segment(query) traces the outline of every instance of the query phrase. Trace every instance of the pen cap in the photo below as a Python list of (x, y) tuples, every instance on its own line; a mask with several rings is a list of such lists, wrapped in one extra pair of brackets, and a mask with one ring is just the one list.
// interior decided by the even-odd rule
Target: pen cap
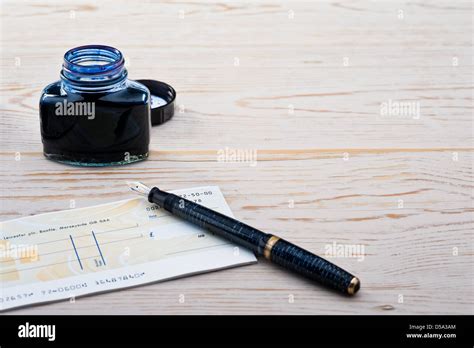
[(173, 87), (165, 83), (160, 81), (145, 79), (135, 80), (148, 88), (150, 92), (151, 100), (151, 122), (153, 126), (162, 124), (172, 118), (174, 114), (174, 102), (176, 98), (176, 92)]
[(302, 248), (287, 241), (275, 236), (271, 236), (266, 243), (263, 255), (273, 262), (302, 275), (310, 279), (315, 280), (327, 286), (340, 291), (351, 296), (358, 292), (360, 288), (360, 280), (356, 277), (343, 269), (324, 259)]

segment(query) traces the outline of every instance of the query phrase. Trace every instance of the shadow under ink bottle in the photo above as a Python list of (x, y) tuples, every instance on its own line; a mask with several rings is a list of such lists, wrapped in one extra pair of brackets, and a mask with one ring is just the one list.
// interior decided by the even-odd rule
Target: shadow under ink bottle
[(122, 53), (113, 47), (98, 45), (76, 47), (66, 52), (59, 80), (45, 87), (40, 99), (40, 123), (44, 154), (48, 159), (69, 164), (83, 166), (98, 166), (121, 165), (147, 159), (150, 139), (150, 92), (144, 85), (128, 79)]

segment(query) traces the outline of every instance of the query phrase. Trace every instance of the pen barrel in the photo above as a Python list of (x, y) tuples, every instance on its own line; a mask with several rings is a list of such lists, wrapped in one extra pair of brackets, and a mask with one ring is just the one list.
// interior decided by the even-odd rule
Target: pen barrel
[(353, 295), (360, 289), (360, 283), (359, 279), (341, 268), (326, 260), (310, 252), (287, 241), (279, 238), (275, 236), (271, 236), (268, 241), (264, 253), (265, 257), (275, 263), (315, 281), (349, 295)]
[(225, 215), (213, 210), (173, 194), (158, 190), (153, 189), (150, 193), (149, 200), (162, 207), (174, 215), (194, 224), (216, 235), (249, 249), (258, 254), (262, 254), (266, 242), (270, 235)]

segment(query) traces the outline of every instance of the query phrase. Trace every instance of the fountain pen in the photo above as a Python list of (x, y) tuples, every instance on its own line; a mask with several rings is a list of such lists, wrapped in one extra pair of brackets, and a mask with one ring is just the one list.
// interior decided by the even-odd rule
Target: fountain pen
[(148, 201), (157, 205), (173, 215), (185, 220), (227, 240), (251, 250), (259, 256), (263, 256), (268, 260), (298, 274), (350, 296), (354, 295), (360, 289), (360, 280), (348, 272), (328, 261), (275, 235), (266, 233), (220, 213), (171, 193), (163, 191), (156, 187), (150, 188), (140, 182), (127, 182), (131, 190), (143, 196), (147, 197)]

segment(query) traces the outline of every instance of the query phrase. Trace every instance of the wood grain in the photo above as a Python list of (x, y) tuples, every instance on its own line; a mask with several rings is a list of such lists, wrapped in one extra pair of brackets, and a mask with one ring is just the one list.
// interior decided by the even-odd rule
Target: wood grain
[[(362, 279), (362, 289), (356, 298), (344, 298), (260, 260), (259, 264), (76, 299), (76, 303), (62, 302), (15, 310), (8, 313), (87, 314), (247, 314), (474, 314), (473, 267), (473, 165), (474, 161), (473, 128), (472, 3), (444, 1), (320, 1), (234, 1), (228, 4), (210, 1), (135, 1), (2, 1), (0, 139), (1, 197), (0, 216), (2, 220), (70, 208), (71, 198), (78, 208), (130, 197), (123, 181), (137, 179), (169, 190), (202, 185), (219, 185), (236, 217), (256, 227), (281, 236), (323, 256), (328, 245), (336, 244), (364, 246), (363, 258), (330, 258)], [(177, 113), (171, 122), (153, 129), (150, 160), (132, 165), (109, 168), (73, 168), (43, 159), (38, 117), (38, 99), (43, 87), (58, 78), (62, 55), (68, 48), (89, 43), (104, 43), (120, 48), (128, 59), (130, 78), (155, 78), (172, 84), (178, 90)], [(257, 164), (221, 162), (218, 153), (226, 148), (257, 151)], [(382, 115), (381, 106), (390, 101), (405, 101), (419, 104), (419, 115)]]

